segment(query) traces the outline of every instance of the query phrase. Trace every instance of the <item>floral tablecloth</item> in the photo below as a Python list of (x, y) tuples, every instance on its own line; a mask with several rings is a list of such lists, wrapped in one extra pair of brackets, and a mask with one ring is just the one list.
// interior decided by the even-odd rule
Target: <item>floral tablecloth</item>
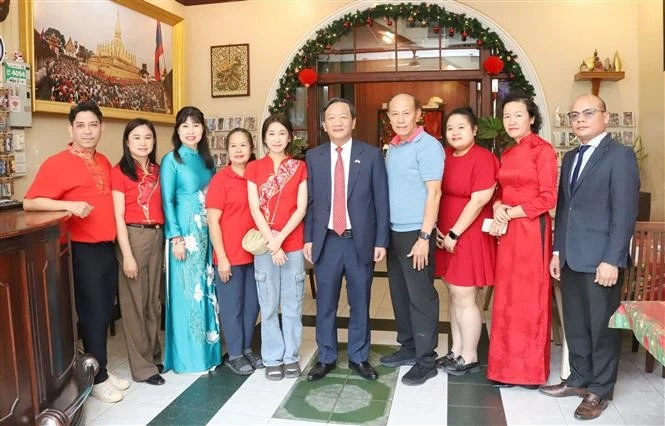
[(654, 357), (660, 363), (665, 365), (665, 301), (624, 301), (610, 318), (609, 327), (614, 328), (632, 329), (637, 339)]

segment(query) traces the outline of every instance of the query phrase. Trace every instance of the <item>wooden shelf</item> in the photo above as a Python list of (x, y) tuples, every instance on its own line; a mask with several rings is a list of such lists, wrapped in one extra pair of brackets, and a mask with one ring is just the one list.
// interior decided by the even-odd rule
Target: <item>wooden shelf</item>
[(583, 81), (590, 80), (592, 83), (592, 93), (597, 96), (599, 95), (600, 82), (603, 80), (612, 81), (617, 81), (621, 80), (625, 78), (625, 72), (623, 71), (618, 72), (602, 71), (588, 71), (584, 72), (580, 71), (581, 72), (576, 73), (574, 77), (575, 81)]

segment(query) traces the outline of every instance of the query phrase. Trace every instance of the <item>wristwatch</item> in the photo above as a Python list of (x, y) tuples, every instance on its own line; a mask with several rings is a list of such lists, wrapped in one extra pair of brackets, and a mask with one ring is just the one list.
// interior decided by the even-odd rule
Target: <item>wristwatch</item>
[(457, 240), (459, 237), (458, 233), (457, 235), (452, 229), (450, 231), (449, 229), (448, 236), (453, 240)]
[(430, 238), (430, 234), (419, 230), (418, 237), (426, 241), (428, 241)]

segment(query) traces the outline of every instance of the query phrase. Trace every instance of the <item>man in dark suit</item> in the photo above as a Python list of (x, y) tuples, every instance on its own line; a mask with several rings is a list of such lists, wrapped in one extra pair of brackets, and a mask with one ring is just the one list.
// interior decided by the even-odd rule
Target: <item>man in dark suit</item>
[(569, 348), (570, 376), (560, 384), (540, 387), (540, 392), (555, 397), (578, 396), (584, 398), (575, 411), (575, 418), (587, 420), (598, 417), (607, 406), (616, 382), (620, 345), (620, 331), (608, 328), (609, 319), (620, 304), (623, 270), (629, 261), (628, 250), (636, 219), (640, 184), (637, 162), (633, 150), (612, 139), (605, 130), (609, 119), (604, 101), (597, 96), (586, 95), (576, 98), (568, 115), (573, 129), (580, 142), (580, 148), (567, 152), (562, 162), (555, 222), (554, 251), (549, 270), (553, 278), (561, 280), (566, 341)]
[(370, 341), (369, 314), (370, 291), (373, 275), (374, 263), (384, 259), (389, 239), (389, 211), (387, 178), (384, 160), (379, 149), (352, 138), (352, 131), (355, 126), (356, 110), (352, 103), (342, 98), (332, 98), (323, 109), (324, 127), (331, 141), (308, 151), (306, 157), (308, 176), (308, 208), (305, 220), (305, 235), (304, 256), (313, 263), (317, 284), (317, 296), (316, 339), (319, 352), (318, 361), (308, 374), (308, 380), (319, 380), (337, 365), (337, 336), (336, 317), (342, 280), (342, 276), (346, 276), (347, 294), (350, 311), (348, 334), (348, 347), (349, 367), (365, 379), (374, 380), (379, 376), (368, 360)]

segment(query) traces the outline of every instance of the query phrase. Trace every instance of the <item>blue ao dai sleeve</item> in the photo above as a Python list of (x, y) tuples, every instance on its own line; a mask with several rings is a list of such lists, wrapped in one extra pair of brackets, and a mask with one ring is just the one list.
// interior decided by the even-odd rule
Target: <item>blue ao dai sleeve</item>
[(177, 165), (172, 152), (166, 155), (162, 160), (160, 170), (160, 180), (162, 200), (165, 220), (165, 238), (170, 239), (177, 236), (183, 236), (178, 223), (176, 211), (177, 169)]

